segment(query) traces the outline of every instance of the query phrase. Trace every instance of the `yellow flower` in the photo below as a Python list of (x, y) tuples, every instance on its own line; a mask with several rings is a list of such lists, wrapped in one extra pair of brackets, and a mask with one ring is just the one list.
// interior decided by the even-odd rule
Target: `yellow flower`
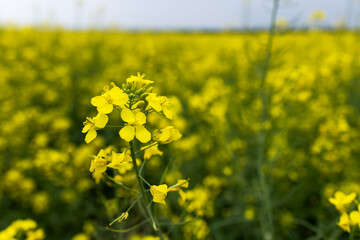
[(92, 176), (95, 180), (95, 183), (98, 184), (99, 184), (100, 180), (104, 177), (103, 176), (102, 172), (100, 172), (94, 171), (93, 173), (92, 171)]
[(350, 232), (350, 219), (347, 213), (343, 213), (340, 217), (339, 222), (336, 224), (340, 227), (345, 231), (348, 232)]
[(315, 11), (311, 13), (311, 18), (310, 16), (311, 21), (320, 21), (324, 19), (325, 19), (326, 15), (323, 11), (319, 10)]
[(120, 170), (124, 165), (125, 164), (132, 162), (132, 158), (128, 155), (124, 153), (126, 152), (120, 153), (118, 154), (112, 151), (112, 159), (110, 163), (107, 166), (112, 168)]
[(154, 132), (154, 140), (162, 144), (167, 144), (171, 142), (175, 141), (181, 138), (182, 136), (180, 132), (172, 126), (168, 126), (161, 130), (160, 131), (156, 129)]
[(108, 116), (100, 113), (98, 113), (96, 117), (92, 118), (90, 118), (88, 117), (86, 121), (82, 124), (84, 124), (83, 130), (82, 128), (82, 133), (87, 133), (85, 137), (85, 141), (86, 143), (90, 143), (92, 140), (96, 138), (97, 134), (96, 130), (97, 130), (101, 129), (105, 127), (108, 121)]
[(169, 108), (170, 102), (165, 96), (158, 96), (154, 93), (150, 93), (146, 98), (149, 107), (153, 108), (155, 111), (160, 112), (162, 111), (164, 114), (168, 119), (172, 119), (173, 115)]
[(162, 109), (160, 96), (159, 98), (156, 93), (151, 93), (146, 97), (147, 103), (148, 101), (148, 106), (154, 109), (155, 111), (160, 112)]
[(140, 89), (148, 85), (153, 83), (154, 81), (143, 79), (145, 76), (145, 74), (143, 74), (137, 73), (137, 76), (132, 76), (126, 80), (127, 84), (130, 84), (135, 87), (133, 88)]
[(336, 208), (338, 211), (342, 212), (342, 213), (346, 211), (346, 207), (356, 198), (356, 193), (350, 193), (349, 195), (345, 195), (343, 192), (339, 191), (337, 191), (334, 198), (329, 198), (329, 202), (333, 204)]
[(188, 184), (189, 184), (187, 180), (180, 179), (182, 180), (178, 180), (177, 184), (174, 185), (170, 187), (168, 191), (178, 191), (180, 195), (180, 196), (185, 202), (186, 198), (184, 191), (181, 188), (181, 187), (186, 188), (188, 188)]
[(34, 231), (31, 231), (27, 232), (27, 236), (26, 240), (40, 240), (45, 239), (45, 234), (43, 230), (42, 229), (38, 229)]
[(126, 123), (127, 121), (127, 126), (126, 126), (119, 131), (119, 133), (120, 137), (129, 142), (129, 141), (133, 140), (135, 136), (140, 142), (145, 143), (151, 140), (151, 133), (142, 125), (146, 123), (146, 118), (145, 114), (141, 112), (137, 112), (135, 115), (130, 109), (124, 108), (121, 112), (121, 117)]
[(159, 156), (163, 155), (163, 151), (162, 153), (158, 148), (158, 145), (155, 145), (155, 146), (148, 148), (144, 151), (144, 159), (149, 160), (152, 156), (157, 155), (161, 155)]
[(90, 238), (87, 234), (83, 233), (80, 233), (78, 234), (74, 236), (73, 236), (71, 240), (90, 240)]
[(97, 96), (92, 98), (91, 100), (91, 104), (96, 107), (99, 113), (108, 114), (112, 112), (114, 107), (112, 105), (116, 105), (122, 108), (127, 103), (129, 99), (127, 94), (123, 92), (120, 88), (114, 85), (113, 84), (113, 87), (110, 91), (108, 87), (104, 87), (104, 91), (101, 96)]
[(351, 225), (358, 225), (360, 228), (360, 204), (358, 204), (358, 211), (354, 211), (350, 212), (349, 216)]
[(162, 110), (164, 114), (167, 118), (171, 120), (173, 118), (173, 114), (169, 108), (170, 104), (169, 98), (168, 100), (167, 97), (163, 96), (161, 98), (161, 102)]
[(160, 186), (155, 185), (151, 186), (150, 191), (153, 196), (153, 202), (154, 202), (166, 205), (165, 198), (166, 197), (168, 192), (171, 192), (178, 191), (182, 199), (185, 200), (185, 193), (179, 188), (182, 187), (187, 188), (188, 186), (188, 181), (186, 180), (178, 180), (178, 182), (174, 185), (168, 188), (169, 187), (165, 184), (159, 185)]
[(106, 150), (101, 149), (97, 156), (92, 160), (90, 168), (90, 172), (94, 172), (97, 174), (99, 174), (105, 172), (107, 168), (107, 155), (105, 151)]
[(166, 205), (165, 198), (167, 196), (168, 188), (166, 184), (163, 184), (158, 186), (156, 185), (151, 186), (150, 191), (153, 197), (153, 202), (159, 203), (165, 205)]
[(123, 212), (118, 219), (118, 222), (122, 222), (122, 221), (127, 219), (129, 215), (129, 213), (127, 212)]

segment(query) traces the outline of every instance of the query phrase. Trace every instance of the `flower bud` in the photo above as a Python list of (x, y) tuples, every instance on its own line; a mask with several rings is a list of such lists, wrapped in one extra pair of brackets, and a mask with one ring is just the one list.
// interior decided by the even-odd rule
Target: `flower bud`
[(140, 98), (141, 100), (145, 100), (145, 98), (150, 94), (148, 93), (143, 93)]

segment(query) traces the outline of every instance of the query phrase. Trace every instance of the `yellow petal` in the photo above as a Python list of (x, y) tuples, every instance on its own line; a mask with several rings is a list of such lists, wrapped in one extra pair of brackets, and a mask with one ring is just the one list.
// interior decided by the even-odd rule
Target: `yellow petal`
[(160, 196), (154, 196), (153, 198), (153, 202), (159, 203), (165, 205), (166, 205), (166, 203), (164, 197)]
[(146, 117), (144, 113), (142, 112), (138, 112), (137, 114), (136, 112), (135, 118), (136, 120), (138, 125), (142, 125), (146, 123)]
[(91, 98), (91, 104), (96, 107), (100, 106), (106, 103), (106, 99), (102, 96), (98, 96)]
[(182, 191), (179, 187), (178, 191), (180, 195), (180, 196), (184, 202), (186, 199), (186, 195), (183, 190)]
[(128, 162), (126, 163), (132, 162), (132, 158), (128, 155), (125, 155), (125, 156), (123, 160), (124, 163)]
[(87, 124), (83, 127), (82, 132), (83, 133), (87, 133), (85, 132), (89, 131), (90, 127), (91, 126)]
[(151, 133), (143, 126), (136, 126), (136, 137), (139, 141), (143, 143), (148, 143), (146, 142), (150, 141), (151, 137)]
[(351, 224), (354, 225), (359, 224), (360, 222), (360, 212), (358, 211), (351, 211), (349, 215)]
[(166, 194), (167, 194), (168, 190), (168, 186), (165, 184), (161, 184), (163, 185), (156, 186), (156, 191)]
[(131, 126), (126, 126), (124, 127), (119, 131), (120, 137), (126, 141), (128, 141), (128, 142), (132, 140), (133, 140), (133, 139), (135, 135), (135, 128)]
[(161, 106), (160, 99), (160, 98), (155, 95), (157, 94), (151, 93), (150, 92), (149, 96), (146, 97), (146, 101), (147, 100), (150, 107), (152, 107), (155, 111), (160, 112), (162, 108)]
[(104, 104), (97, 107), (98, 112), (104, 114), (108, 114), (112, 112), (113, 110), (113, 105), (107, 102), (105, 103)]
[(109, 92), (110, 95), (113, 101), (113, 104), (117, 105), (121, 107), (124, 107), (128, 100), (128, 95), (122, 91), (119, 87), (113, 87)]
[(130, 123), (131, 123), (135, 122), (135, 118), (134, 114), (130, 109), (126, 108), (122, 109), (121, 113), (121, 117), (123, 121)]
[(95, 126), (99, 128), (103, 128), (105, 127), (107, 123), (109, 118), (107, 117), (109, 116), (99, 113), (96, 117), (95, 119), (94, 117), (95, 123), (94, 121)]
[(180, 179), (182, 180), (178, 180), (177, 184), (181, 187), (186, 188), (188, 188), (188, 184), (189, 184), (187, 180), (186, 180)]
[(96, 138), (97, 134), (96, 129), (95, 131), (92, 127), (88, 132), (85, 137), (85, 141), (86, 143), (90, 143), (92, 140)]
[(167, 107), (163, 107), (163, 112), (166, 117), (171, 120), (173, 118), (173, 114)]

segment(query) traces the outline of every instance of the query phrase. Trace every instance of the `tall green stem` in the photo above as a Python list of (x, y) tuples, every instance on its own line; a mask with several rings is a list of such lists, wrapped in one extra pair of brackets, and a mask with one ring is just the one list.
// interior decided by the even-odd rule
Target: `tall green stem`
[(266, 146), (265, 147), (267, 135), (265, 127), (264, 129), (264, 124), (267, 120), (267, 100), (266, 81), (270, 64), (271, 57), (276, 24), (276, 20), (279, 4), (279, 0), (274, 0), (274, 4), (272, 9), (271, 18), (271, 23), (269, 31), (269, 36), (266, 47), (266, 55), (264, 61), (263, 70), (261, 76), (260, 94), (262, 103), (261, 124), (261, 129), (259, 133), (258, 143), (257, 169), (259, 180), (260, 185), (262, 192), (262, 209), (263, 217), (260, 217), (261, 228), (262, 234), (262, 238), (266, 240), (271, 240), (275, 238), (274, 235), (273, 217), (270, 187), (265, 173), (263, 167), (266, 160), (265, 154)]

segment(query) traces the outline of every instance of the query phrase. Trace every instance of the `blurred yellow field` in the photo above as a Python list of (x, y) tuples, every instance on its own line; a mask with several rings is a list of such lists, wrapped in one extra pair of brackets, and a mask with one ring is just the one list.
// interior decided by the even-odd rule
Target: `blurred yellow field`
[[(129, 142), (133, 139), (139, 150), (137, 154), (138, 164), (144, 163), (141, 147), (147, 146), (147, 134), (119, 135), (122, 126), (133, 126), (136, 131), (144, 124), (136, 112), (121, 116), (115, 106), (105, 126), (97, 128), (97, 137), (86, 143), (83, 123), (87, 117), (94, 118), (98, 111), (92, 98), (101, 95), (105, 86), (119, 86), (125, 92), (123, 85), (130, 76), (153, 80), (154, 92), (167, 97), (173, 117), (167, 116), (164, 105), (160, 114), (146, 115), (146, 128), (154, 138), (154, 131), (172, 125), (179, 133), (171, 132), (173, 139), (157, 140), (161, 154), (149, 153), (146, 165), (141, 165), (143, 177), (154, 187), (163, 183), (181, 195), (145, 186), (156, 223), (167, 239), (261, 239), (268, 234), (274, 239), (347, 239), (347, 222), (337, 225), (340, 215), (329, 201), (336, 191), (360, 194), (360, 113), (360, 34), (352, 32), (278, 32), (274, 37), (270, 66), (265, 60), (268, 36), (265, 32), (231, 33), (126, 33), (113, 31), (74, 31), (58, 29), (48, 30), (25, 28), (21, 30), (6, 28), (0, 31), (0, 97), (1, 105), (0, 128), (0, 230), (0, 240), (19, 239), (68, 239), (79, 240), (102, 239), (161, 239), (150, 223), (152, 219), (140, 226), (132, 229), (144, 220), (144, 208), (137, 204), (125, 215), (121, 215), (137, 198), (136, 194), (121, 187), (116, 181), (138, 192), (138, 182), (132, 164), (117, 168), (113, 165), (98, 173), (99, 165), (88, 169), (102, 148), (106, 151), (104, 159), (114, 151), (120, 153), (127, 151)], [(342, 215), (356, 209), (356, 196), (348, 202), (334, 204)], [(124, 231), (117, 232), (105, 230), (119, 215), (122, 221), (114, 223), (110, 228)], [(156, 109), (149, 98), (141, 97), (142, 91), (138, 98)], [(185, 179), (189, 181), (188, 188), (176, 181)], [(8, 237), (15, 231), (19, 232), (17, 238)], [(29, 219), (12, 224), (16, 219)]]

